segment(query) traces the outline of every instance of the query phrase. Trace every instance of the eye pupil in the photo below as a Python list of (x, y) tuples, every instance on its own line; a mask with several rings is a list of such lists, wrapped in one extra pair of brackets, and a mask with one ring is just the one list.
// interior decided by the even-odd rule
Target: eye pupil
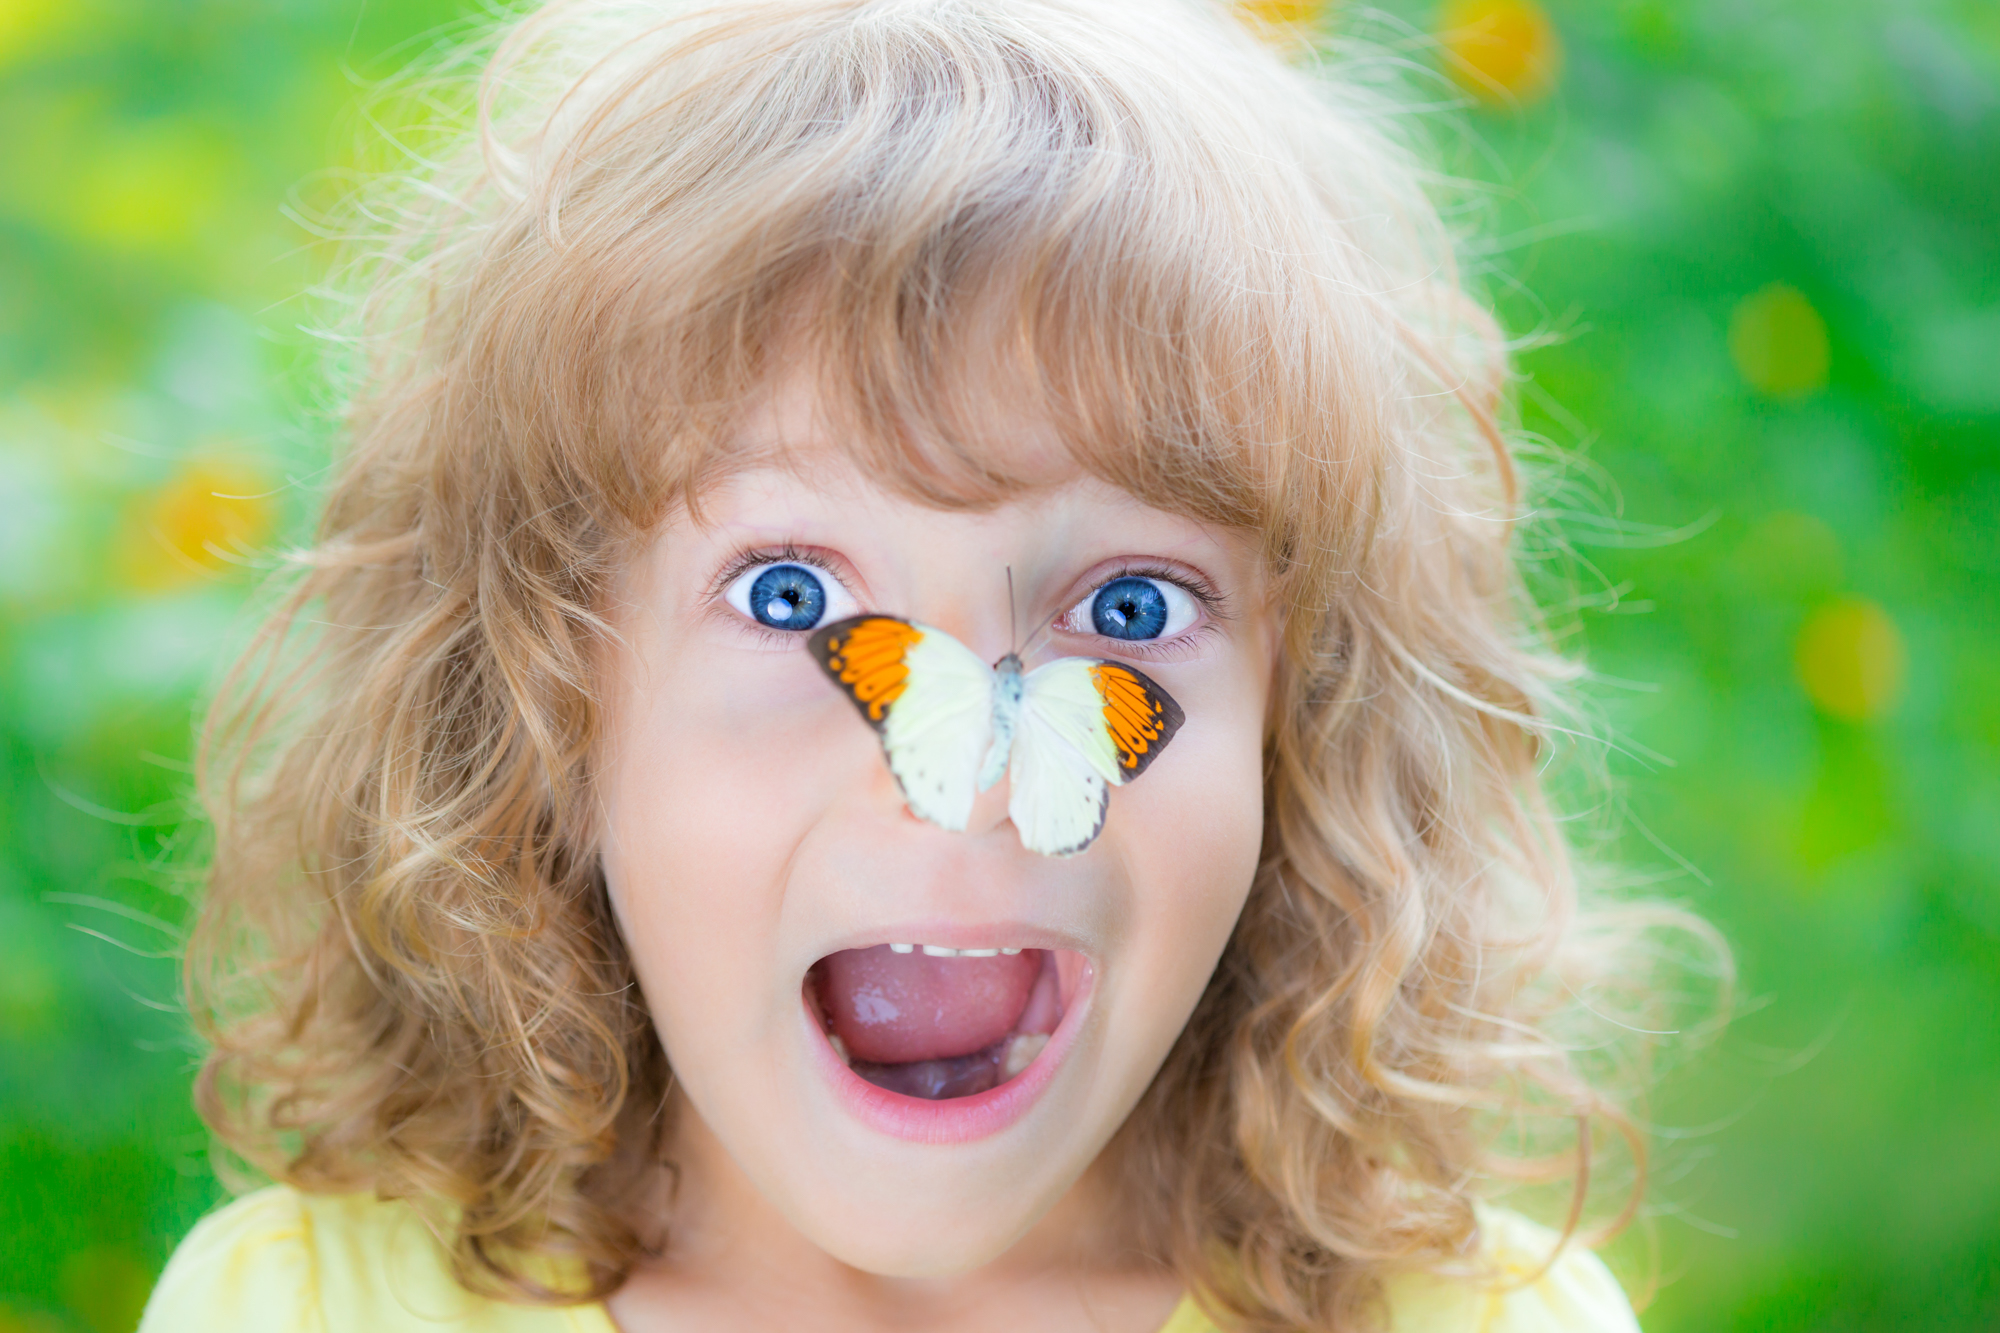
[(1129, 640), (1157, 639), (1169, 620), (1169, 609), (1165, 595), (1152, 581), (1134, 576), (1113, 580), (1097, 592), (1092, 604), (1092, 618), (1095, 631), (1107, 637)]
[(801, 565), (775, 565), (763, 571), (753, 582), (748, 600), (756, 619), (767, 627), (794, 630), (812, 629), (825, 613), (827, 597), (823, 584), (814, 572)]

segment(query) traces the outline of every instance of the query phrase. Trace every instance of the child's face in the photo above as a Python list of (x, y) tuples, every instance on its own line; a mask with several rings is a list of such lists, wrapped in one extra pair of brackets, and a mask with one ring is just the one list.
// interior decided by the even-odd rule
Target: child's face
[[(1151, 1081), (1204, 988), (1251, 885), (1262, 836), (1262, 737), (1278, 636), (1253, 537), (1209, 530), (1096, 482), (1052, 471), (1048, 488), (984, 513), (928, 509), (881, 490), (810, 436), (805, 414), (773, 406), (744, 428), (750, 451), (784, 439), (807, 466), (740, 472), (703, 497), (701, 522), (671, 519), (628, 575), (616, 618), (625, 641), (608, 666), (606, 742), (600, 759), (603, 861), (616, 911), (684, 1101), (760, 1201), (833, 1258), (882, 1275), (964, 1272), (1001, 1254), (1077, 1182)], [(1021, 640), (1046, 626), (1026, 664), (1074, 654), (1133, 662), (1178, 700), (1187, 719), (1170, 746), (1133, 784), (1112, 790), (1102, 834), (1083, 854), (1059, 860), (1026, 851), (1006, 818), (1007, 782), (980, 796), (965, 832), (946, 832), (909, 815), (874, 734), (808, 655), (803, 631), (867, 609), (945, 629), (989, 662), (1010, 651), (1008, 569)], [(1020, 953), (928, 956), (921, 945)], [(1096, 591), (1119, 578), (1138, 579), (1101, 604)], [(1047, 446), (1024, 425), (1023, 451)]]

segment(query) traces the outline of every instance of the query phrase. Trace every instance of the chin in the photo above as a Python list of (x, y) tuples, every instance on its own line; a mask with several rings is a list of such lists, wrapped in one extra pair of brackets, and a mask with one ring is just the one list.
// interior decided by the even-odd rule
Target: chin
[(875, 1193), (850, 1180), (828, 1180), (823, 1209), (814, 1208), (810, 1217), (794, 1219), (802, 1234), (839, 1263), (880, 1277), (913, 1279), (953, 1277), (974, 1271), (1002, 1257), (1046, 1212), (1053, 1199), (996, 1197), (988, 1192), (966, 1192), (933, 1185), (926, 1190), (933, 1198), (920, 1202), (905, 1197), (884, 1204), (857, 1206), (857, 1201)]

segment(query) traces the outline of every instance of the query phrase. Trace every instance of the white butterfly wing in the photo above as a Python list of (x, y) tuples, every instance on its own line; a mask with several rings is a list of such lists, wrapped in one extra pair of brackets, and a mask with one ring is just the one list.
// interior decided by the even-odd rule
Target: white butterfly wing
[(1063, 658), (1028, 673), (1009, 765), (1010, 790), (1009, 815), (1025, 848), (1044, 855), (1065, 856), (1081, 852), (1102, 829), (1110, 786), (1120, 781), (1116, 749), (1104, 723), (1104, 702), (1092, 669), (1099, 664), (1091, 658)]
[(887, 760), (912, 813), (946, 830), (962, 831), (970, 820), (980, 762), (991, 742), (994, 670), (947, 633), (916, 625), (921, 636), (906, 649), (902, 659), (909, 673), (903, 690), (888, 711), (880, 732)]
[[(1110, 787), (1133, 780), (1159, 756), (1184, 720), (1178, 704), (1156, 683), (1128, 664), (1085, 658), (1061, 658), (1017, 679), (1009, 662), (1007, 698), (997, 698), (999, 675), (949, 634), (895, 617), (865, 614), (829, 625), (812, 636), (809, 649), (827, 675), (880, 735), (887, 761), (913, 814), (950, 831), (966, 829), (979, 788), (982, 765), (995, 742), (995, 708), (1004, 704), (1011, 723), (1005, 757), (1010, 780), (1009, 814), (1025, 847), (1040, 854), (1062, 856), (1082, 851), (1102, 830)], [(1022, 680), (1017, 704), (1011, 696), (1014, 679)]]

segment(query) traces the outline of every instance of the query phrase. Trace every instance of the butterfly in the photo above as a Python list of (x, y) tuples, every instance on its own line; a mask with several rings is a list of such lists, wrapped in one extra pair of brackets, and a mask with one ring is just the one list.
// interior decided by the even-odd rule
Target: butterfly
[(879, 735), (887, 761), (911, 812), (942, 829), (964, 830), (976, 796), (1011, 773), (1008, 813), (1025, 848), (1048, 856), (1069, 856), (1087, 848), (1103, 828), (1110, 787), (1130, 782), (1155, 761), (1185, 720), (1181, 708), (1158, 684), (1127, 664), (1084, 657), (1064, 657), (1025, 672), (1019, 655), (1011, 652), (992, 666), (942, 630), (885, 615), (861, 615), (827, 625), (812, 636), (808, 648), (829, 677)]

